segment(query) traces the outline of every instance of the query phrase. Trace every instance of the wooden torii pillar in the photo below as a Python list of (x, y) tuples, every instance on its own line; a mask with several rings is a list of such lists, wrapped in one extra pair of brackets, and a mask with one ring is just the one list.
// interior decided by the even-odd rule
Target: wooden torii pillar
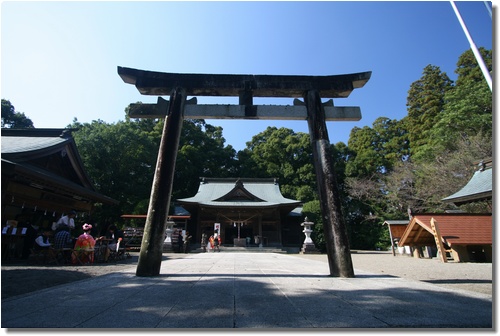
[[(132, 118), (166, 118), (161, 141), (141, 249), (136, 276), (154, 276), (160, 274), (163, 240), (169, 210), (175, 164), (183, 118), (196, 119), (222, 119), (307, 120), (313, 149), (313, 156), (317, 179), (330, 272), (331, 276), (354, 277), (354, 274), (347, 235), (334, 169), (334, 165), (325, 121), (336, 120), (344, 120), (356, 121), (361, 119), (360, 107), (334, 107), (332, 100), (322, 104), (321, 98), (347, 98), (354, 89), (363, 87), (370, 78), (371, 72), (326, 76), (231, 75), (215, 74), (189, 74), (165, 73), (118, 67), (118, 73), (125, 83), (135, 85), (141, 94), (162, 96), (170, 94), (170, 102), (158, 97), (158, 104), (132, 104), (128, 115)], [(186, 96), (239, 96), (239, 105), (197, 105), (196, 98), (187, 101)], [(295, 98), (293, 106), (253, 105), (253, 97), (277, 97), (304, 98), (303, 102)]]

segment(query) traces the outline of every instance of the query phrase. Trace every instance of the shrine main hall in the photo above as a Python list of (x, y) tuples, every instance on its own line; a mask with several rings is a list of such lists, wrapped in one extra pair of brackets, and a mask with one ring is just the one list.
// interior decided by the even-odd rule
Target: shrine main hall
[(188, 211), (192, 215), (186, 227), (193, 237), (195, 243), (199, 243), (203, 231), (210, 236), (218, 228), (223, 244), (238, 246), (271, 246), (275, 247), (294, 246), (300, 246), (304, 237), (300, 224), (303, 219), (302, 214), (301, 201), (285, 198), (281, 193), (277, 179), (271, 178), (200, 178), (199, 189), (195, 196), (176, 200), (176, 203)]

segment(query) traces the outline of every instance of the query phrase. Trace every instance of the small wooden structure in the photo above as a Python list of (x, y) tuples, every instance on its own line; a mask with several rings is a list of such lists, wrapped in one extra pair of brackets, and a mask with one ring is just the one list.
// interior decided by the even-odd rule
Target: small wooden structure
[(389, 234), (390, 234), (391, 246), (391, 250), (394, 257), (396, 254), (396, 249), (399, 241), (407, 227), (409, 222), (409, 220), (386, 220), (383, 224), (388, 226)]
[(414, 214), (399, 242), (400, 246), (409, 246), (414, 247), (416, 252), (415, 257), (422, 257), (418, 252), (420, 247), (429, 246), (436, 246), (438, 250), (438, 254), (443, 262), (447, 262), (447, 253), (454, 261), (461, 262), (473, 261), (480, 262), (492, 262), (492, 214), (444, 213), (440, 214)]

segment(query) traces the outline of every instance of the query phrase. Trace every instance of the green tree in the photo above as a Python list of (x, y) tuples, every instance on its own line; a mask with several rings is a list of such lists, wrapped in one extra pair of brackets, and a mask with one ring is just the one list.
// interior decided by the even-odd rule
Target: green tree
[(408, 114), (405, 119), (410, 145), (410, 153), (413, 160), (423, 160), (432, 156), (432, 145), (429, 145), (430, 133), (435, 124), (440, 120), (445, 103), (445, 95), (452, 87), (453, 82), (449, 78), (446, 73), (441, 71), (437, 66), (428, 65), (424, 68), (423, 75), (420, 79), (412, 83), (408, 92), (407, 105)]
[(316, 183), (312, 158), (312, 150), (310, 142), (309, 135), (301, 132), (297, 133), (290, 129), (284, 128), (268, 127), (266, 130), (254, 136), (250, 142), (247, 142), (247, 148), (238, 153), (238, 159), (241, 167), (239, 171), (240, 176), (253, 177), (278, 177), (282, 194), (286, 197), (306, 201), (316, 198)]
[(222, 128), (208, 124), (203, 120), (184, 120), (177, 158), (174, 182), (173, 199), (193, 196), (198, 190), (200, 177), (235, 177), (237, 173), (237, 169), (236, 152), (232, 146), (225, 146), (225, 140), (222, 135)]
[(348, 146), (351, 153), (346, 166), (346, 176), (371, 177), (378, 173), (384, 173), (390, 171), (394, 165), (399, 161), (407, 159), (409, 152), (408, 133), (403, 122), (383, 117), (379, 117), (374, 122), (371, 128), (367, 126), (360, 128), (355, 127), (351, 132), (348, 143)]
[(118, 206), (112, 207), (107, 206), (96, 209), (95, 216), (103, 222), (109, 220), (113, 222), (120, 221), (121, 214), (133, 213), (139, 203), (149, 197), (156, 160), (156, 156), (158, 145), (158, 139), (152, 140), (144, 129), (144, 122), (121, 121), (114, 124), (108, 124), (100, 120), (82, 124), (75, 120), (70, 127), (78, 130), (73, 135), (86, 170), (98, 191), (103, 194), (113, 198), (120, 202)]
[(33, 122), (22, 112), (16, 112), (14, 107), (9, 100), (2, 99), (1, 104), (2, 102), (1, 111), (1, 128), (34, 128)]
[[(430, 135), (430, 141), (435, 149), (438, 151), (455, 149), (460, 139), (465, 139), (476, 134), (481, 133), (485, 135), (492, 135), (493, 131), (492, 122), (492, 93), (488, 86), (473, 54), (472, 51), (468, 50), (460, 56), (455, 73), (459, 75), (455, 85), (452, 90), (447, 91), (445, 99), (446, 103), (439, 119), (434, 126)], [(491, 51), (480, 48), (484, 60), (491, 72)]]
[[(408, 162), (401, 163), (386, 179), (386, 201), (389, 206), (403, 210), (410, 208), (415, 212), (441, 212), (446, 209), (455, 208), (451, 205), (443, 203), (442, 199), (456, 192), (466, 185), (476, 170), (474, 163), (492, 156), (493, 149), (490, 135), (477, 134), (466, 139), (460, 139), (455, 146), (454, 150), (443, 151), (434, 157), (434, 159), (416, 163)], [(487, 212), (483, 205), (482, 211)]]

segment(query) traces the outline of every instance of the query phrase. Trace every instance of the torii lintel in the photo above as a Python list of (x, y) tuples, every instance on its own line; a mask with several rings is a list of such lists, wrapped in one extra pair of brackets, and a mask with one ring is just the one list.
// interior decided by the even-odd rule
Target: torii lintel
[(354, 89), (363, 87), (371, 77), (371, 71), (348, 74), (324, 76), (280, 75), (250, 75), (228, 74), (188, 74), (148, 71), (123, 67), (118, 67), (118, 74), (125, 83), (135, 85), (142, 95), (170, 95), (176, 87), (182, 87), (188, 96), (239, 96), (240, 100), (245, 97), (281, 97), (302, 98), (307, 91), (317, 90), (322, 98), (347, 98)]

